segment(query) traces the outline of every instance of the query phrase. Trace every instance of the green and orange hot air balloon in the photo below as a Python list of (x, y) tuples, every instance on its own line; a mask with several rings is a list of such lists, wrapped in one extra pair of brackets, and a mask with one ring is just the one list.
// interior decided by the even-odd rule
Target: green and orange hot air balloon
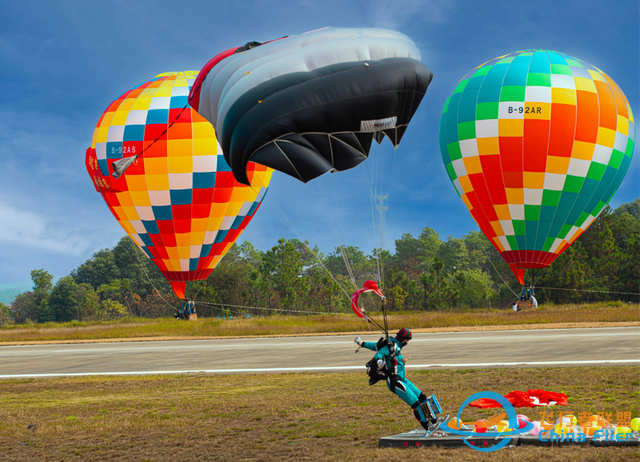
[(474, 69), (461, 80), (445, 103), (441, 118), (439, 134), (442, 158), (451, 181), (480, 228), (510, 266), (522, 285), (525, 268), (542, 268), (548, 266), (581, 235), (610, 201), (628, 171), (634, 149), (635, 125), (629, 102), (617, 84), (601, 70), (585, 62), (558, 52), (546, 50), (524, 50), (496, 58)]

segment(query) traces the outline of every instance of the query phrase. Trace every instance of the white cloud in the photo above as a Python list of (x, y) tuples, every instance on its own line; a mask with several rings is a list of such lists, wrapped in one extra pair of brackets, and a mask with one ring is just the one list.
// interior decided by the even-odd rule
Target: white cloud
[(404, 0), (400, 1), (382, 0), (375, 0), (371, 2), (371, 15), (375, 25), (378, 27), (384, 27), (394, 29), (400, 27), (410, 20), (416, 20), (435, 23), (439, 23), (445, 20), (447, 14), (455, 5), (455, 1), (419, 0)]
[(33, 247), (56, 253), (78, 255), (85, 251), (90, 244), (89, 240), (73, 229), (65, 229), (55, 226), (46, 218), (32, 211), (18, 209), (11, 205), (0, 202), (0, 246), (5, 244)]

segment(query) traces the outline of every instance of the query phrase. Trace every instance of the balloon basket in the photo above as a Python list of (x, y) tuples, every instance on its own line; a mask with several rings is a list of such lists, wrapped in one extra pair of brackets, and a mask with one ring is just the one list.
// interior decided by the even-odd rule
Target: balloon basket
[(197, 320), (197, 313), (193, 313), (189, 315), (188, 321), (193, 321)]
[(514, 311), (521, 311), (530, 309), (534, 309), (533, 302), (530, 298), (529, 300), (523, 301), (519, 301), (514, 304)]

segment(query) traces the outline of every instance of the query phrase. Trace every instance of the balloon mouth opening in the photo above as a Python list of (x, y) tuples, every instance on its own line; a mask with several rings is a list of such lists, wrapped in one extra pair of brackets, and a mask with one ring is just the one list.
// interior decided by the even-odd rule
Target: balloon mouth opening
[(509, 265), (516, 278), (521, 285), (524, 286), (524, 277), (526, 269), (527, 268), (522, 268), (518, 267), (514, 264), (510, 264), (512, 265)]
[(170, 284), (172, 288), (174, 293), (179, 299), (184, 300), (185, 298), (186, 287), (187, 283), (184, 281), (170, 281)]

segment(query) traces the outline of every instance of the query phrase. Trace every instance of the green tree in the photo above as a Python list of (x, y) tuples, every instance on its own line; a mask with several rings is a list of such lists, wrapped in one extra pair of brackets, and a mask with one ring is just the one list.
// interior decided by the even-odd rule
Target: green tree
[(17, 295), (12, 304), (12, 307), (16, 323), (22, 324), (24, 323), (37, 321), (37, 305), (33, 292), (29, 291)]
[(443, 278), (441, 282), (440, 293), (440, 298), (439, 305), (440, 309), (451, 308), (453, 305), (455, 299), (457, 298), (458, 294), (457, 290), (453, 287), (452, 287), (447, 278)]
[(494, 296), (492, 288), (493, 282), (487, 274), (479, 270), (460, 270), (455, 273), (454, 279), (458, 296), (458, 302), (464, 307), (478, 308)]
[(431, 228), (425, 227), (416, 239), (411, 234), (405, 233), (400, 239), (395, 241), (396, 255), (396, 259), (397, 263), (401, 269), (405, 270), (410, 267), (416, 267), (425, 270), (429, 268), (441, 244), (438, 234)]
[(406, 273), (402, 271), (396, 266), (391, 266), (387, 272), (385, 293), (396, 287), (400, 287), (404, 296), (402, 306), (400, 307), (390, 298), (389, 309), (400, 309), (406, 306), (410, 307), (419, 306), (423, 298), (423, 290), (419, 287), (418, 282), (408, 277)]
[(53, 312), (56, 322), (67, 322), (75, 319), (79, 319), (79, 313), (77, 295), (78, 286), (71, 276), (66, 276), (59, 279), (53, 287), (49, 296), (49, 307)]
[(343, 288), (348, 292), (354, 290), (354, 288), (359, 287), (367, 280), (373, 279), (377, 279), (377, 263), (374, 256), (368, 258), (363, 251), (355, 246), (341, 246), (336, 248), (334, 252), (330, 254), (324, 259), (325, 265), (334, 276), (341, 275), (345, 278)]
[(92, 319), (97, 317), (100, 304), (100, 299), (98, 295), (90, 285), (86, 283), (82, 283), (77, 285), (75, 296), (77, 301), (78, 313), (78, 318), (81, 322), (84, 319)]
[(206, 289), (203, 293), (207, 300), (213, 303), (223, 303), (244, 306), (249, 304), (252, 300), (255, 294), (252, 287), (250, 278), (253, 268), (250, 264), (239, 258), (232, 260), (227, 260), (226, 256), (217, 266), (206, 281)]
[[(160, 290), (167, 292), (171, 292), (170, 285), (154, 263), (137, 246), (128, 236), (124, 236), (111, 251), (117, 272), (109, 273), (108, 280), (103, 281), (103, 284), (109, 284), (113, 278), (129, 280), (131, 290), (143, 298), (147, 295), (152, 293), (155, 287)], [(112, 267), (109, 271), (113, 271)]]
[(622, 252), (626, 252), (630, 239), (634, 236), (640, 235), (640, 219), (636, 218), (629, 213), (625, 212), (621, 213), (617, 213), (619, 209), (616, 209), (616, 213), (613, 216), (610, 224), (609, 225), (610, 227), (617, 246)]
[[(468, 269), (479, 269), (490, 274), (491, 264), (488, 260), (487, 256), (492, 248), (494, 247), (482, 232), (472, 231), (462, 238), (468, 250)], [(503, 260), (500, 256), (499, 260)]]
[(131, 284), (129, 279), (114, 279), (107, 283), (103, 284), (99, 286), (96, 292), (104, 299), (112, 299), (117, 301), (122, 302), (125, 293), (130, 291)]
[(307, 241), (301, 241), (297, 239), (291, 239), (290, 241), (300, 256), (303, 264), (303, 274), (311, 276), (318, 271), (322, 273), (326, 272), (321, 263), (324, 257), (317, 246), (311, 247)]
[(77, 284), (88, 283), (96, 290), (102, 285), (108, 284), (115, 279), (119, 279), (120, 275), (118, 267), (116, 264), (114, 254), (108, 249), (103, 249), (93, 254), (92, 258), (88, 260), (78, 268), (72, 271), (71, 275)]
[(124, 305), (114, 300), (109, 299), (100, 301), (100, 307), (98, 313), (98, 318), (101, 320), (114, 320), (119, 319), (125, 317), (128, 313), (127, 309)]
[(141, 313), (141, 297), (136, 293), (131, 290), (131, 284), (129, 279), (113, 279), (110, 283), (101, 285), (96, 292), (98, 293), (102, 300), (110, 299), (118, 302), (127, 308), (128, 313), (139, 316)]
[(438, 258), (444, 263), (443, 271), (447, 274), (451, 274), (459, 269), (469, 269), (469, 252), (466, 246), (464, 239), (458, 239), (451, 236), (439, 247), (437, 254)]
[(405, 300), (409, 294), (402, 287), (398, 286), (394, 286), (389, 292), (389, 300), (394, 310), (401, 310), (404, 308)]
[(440, 291), (441, 287), (442, 275), (442, 271), (444, 267), (444, 262), (435, 256), (433, 263), (432, 268), (435, 278), (436, 286), (436, 294), (437, 300), (436, 307), (440, 308), (441, 295)]
[(329, 274), (325, 273), (324, 276), (314, 278), (314, 282), (316, 282), (312, 295), (312, 299), (315, 301), (314, 305), (319, 306), (326, 312), (334, 312), (337, 304), (336, 302), (340, 300), (341, 292), (337, 283), (333, 280)]
[(259, 271), (262, 264), (262, 258), (264, 253), (255, 248), (249, 241), (244, 241), (239, 247), (235, 243), (231, 248), (238, 247), (239, 256), (244, 262), (250, 265), (254, 270)]
[(49, 295), (52, 288), (52, 284), (53, 276), (43, 269), (39, 269), (31, 271), (31, 276), (34, 286), (34, 299), (37, 310), (37, 321), (40, 323), (55, 321), (55, 315), (49, 306)]
[(614, 213), (618, 215), (621, 215), (625, 213), (629, 213), (632, 217), (639, 221), (640, 221), (640, 198), (638, 198), (633, 201), (629, 203), (622, 204), (616, 209)]
[(249, 278), (248, 282), (252, 297), (251, 298), (252, 303), (255, 307), (259, 306), (264, 298), (264, 291), (263, 289), (266, 285), (263, 280), (260, 271), (252, 269), (249, 274)]
[[(640, 294), (640, 235), (636, 234), (631, 237), (628, 243), (627, 251), (623, 256), (622, 263), (619, 270), (620, 280), (620, 288), (622, 292), (634, 292)], [(632, 301), (638, 301), (638, 295), (632, 296), (626, 295), (628, 296), (622, 298)]]
[(575, 242), (565, 251), (550, 265), (545, 273), (541, 276), (537, 286), (544, 287), (549, 287), (552, 289), (538, 289), (535, 294), (539, 301), (548, 300), (558, 303), (578, 303), (587, 300), (587, 293), (561, 289), (585, 289), (589, 287), (590, 283), (588, 257), (582, 244), (579, 240)]
[(428, 307), (429, 294), (432, 292), (436, 284), (435, 282), (435, 278), (432, 272), (427, 273), (422, 273), (420, 277), (420, 281), (423, 291), (423, 301), (422, 305), (424, 309), (427, 309)]
[(280, 239), (277, 245), (265, 253), (261, 270), (264, 278), (270, 288), (276, 291), (284, 304), (290, 308), (294, 307), (298, 297), (308, 283), (309, 278), (302, 275), (302, 270), (304, 265), (302, 257), (296, 248), (293, 242), (284, 239)]
[(8, 306), (1, 302), (0, 303), (0, 326), (4, 326), (5, 324), (9, 324), (13, 322), (13, 317), (11, 312)]
[[(620, 280), (618, 274), (619, 269), (622, 262), (622, 256), (616, 245), (612, 232), (607, 223), (605, 223), (603, 231), (598, 235), (598, 239), (594, 242), (591, 251), (594, 258), (589, 260), (590, 266), (598, 273), (597, 284), (592, 283), (591, 286), (594, 290), (615, 292), (620, 289)], [(611, 295), (599, 292), (592, 292), (590, 297), (599, 300), (604, 300), (613, 298), (618, 299), (616, 293)]]

